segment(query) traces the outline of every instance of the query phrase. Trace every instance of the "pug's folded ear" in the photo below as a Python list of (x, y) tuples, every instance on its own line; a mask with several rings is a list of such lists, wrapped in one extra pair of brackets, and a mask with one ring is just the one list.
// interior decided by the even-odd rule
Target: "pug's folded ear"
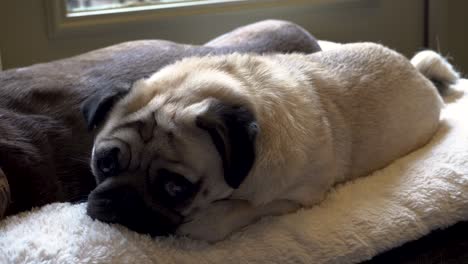
[(99, 91), (94, 94), (82, 102), (81, 107), (81, 111), (87, 123), (89, 131), (90, 130), (94, 129), (104, 121), (107, 115), (115, 104), (129, 92), (129, 89), (123, 88), (116, 88), (112, 89), (108, 89)]
[(245, 107), (238, 105), (230, 105), (222, 102), (216, 99), (210, 99), (209, 105), (206, 111), (196, 117), (196, 125), (208, 132), (223, 162), (224, 176), (226, 182), (230, 187), (235, 189), (239, 187), (249, 173), (255, 160), (255, 138), (259, 131), (259, 128), (254, 115), (250, 110)]

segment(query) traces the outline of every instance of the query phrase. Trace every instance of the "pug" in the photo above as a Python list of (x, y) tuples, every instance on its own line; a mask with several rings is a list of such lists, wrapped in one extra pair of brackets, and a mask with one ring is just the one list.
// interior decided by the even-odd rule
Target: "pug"
[(95, 130), (90, 132), (80, 110), (83, 101), (98, 108), (88, 110), (93, 112), (94, 121), (100, 120), (100, 113), (111, 107), (116, 100), (126, 94), (135, 81), (149, 76), (163, 67), (185, 57), (238, 52), (262, 53), (283, 52), (296, 52), (311, 53), (321, 49), (313, 36), (301, 27), (291, 22), (278, 20), (265, 20), (242, 26), (228, 32), (202, 45), (190, 45), (155, 39), (125, 42), (89, 52), (75, 57), (0, 72), (0, 218), (55, 202), (79, 202), (86, 201), (88, 194), (97, 186), (89, 165)]
[[(367, 43), (336, 45), (331, 49), (310, 55), (296, 54), (257, 55), (248, 54), (196, 57), (181, 60), (134, 84), (130, 92), (112, 106), (101, 123), (95, 124), (98, 128), (92, 152), (91, 167), (98, 186), (89, 196), (87, 212), (93, 218), (107, 222), (120, 223), (134, 230), (155, 235), (177, 234), (208, 241), (218, 241), (264, 216), (284, 214), (319, 203), (335, 184), (369, 174), (427, 143), (437, 130), (443, 102), (439, 93), (459, 78), (453, 67), (438, 54), (431, 51), (419, 52), (411, 62), (400, 54), (379, 44)], [(83, 105), (87, 121), (94, 122), (93, 105)]]

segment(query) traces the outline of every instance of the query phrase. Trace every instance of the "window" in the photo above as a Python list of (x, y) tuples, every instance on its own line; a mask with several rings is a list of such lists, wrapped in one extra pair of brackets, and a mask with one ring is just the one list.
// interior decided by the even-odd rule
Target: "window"
[[(133, 29), (138, 28), (139, 33), (143, 24), (148, 33), (150, 24), (153, 32), (170, 28), (174, 28), (174, 22), (183, 23), (190, 18), (203, 16), (212, 17), (221, 12), (229, 13), (233, 10), (247, 10), (251, 7), (266, 6), (276, 2), (275, 6), (281, 3), (285, 3), (285, 0), (172, 0), (45, 0), (44, 3), (46, 9), (48, 32), (49, 39), (96, 36), (102, 34), (107, 34), (110, 32), (124, 32), (127, 38), (134, 32)], [(313, 0), (316, 1), (331, 1), (329, 0)], [(186, 27), (192, 26), (189, 22)], [(305, 0), (293, 0), (296, 1), (307, 1)], [(126, 30), (122, 31), (121, 28), (126, 28)]]
[[(48, 39), (80, 39), (89, 38), (100, 39), (101, 43), (109, 43), (111, 38), (115, 41), (116, 37), (122, 39), (161, 38), (184, 42), (201, 43), (215, 34), (242, 24), (269, 18), (274, 18), (295, 21), (309, 21), (308, 17), (322, 12), (317, 10), (338, 8), (343, 9), (380, 5), (382, 0), (44, 0), (47, 19)], [(300, 15), (291, 15), (294, 13), (300, 13)], [(324, 28), (322, 25), (314, 28)]]
[(89, 15), (94, 15), (125, 12), (147, 10), (152, 9), (169, 8), (196, 5), (200, 5), (218, 3), (226, 2), (247, 1), (245, 0), (65, 0), (66, 12), (67, 17), (73, 17)]

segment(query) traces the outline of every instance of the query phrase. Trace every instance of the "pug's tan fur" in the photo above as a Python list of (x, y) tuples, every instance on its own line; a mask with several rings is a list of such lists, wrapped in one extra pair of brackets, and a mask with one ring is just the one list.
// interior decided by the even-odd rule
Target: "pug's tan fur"
[[(131, 143), (132, 158), (128, 167), (152, 166), (153, 156), (144, 153), (156, 153), (165, 160), (176, 160), (178, 172), (194, 182), (202, 180), (200, 191), (180, 213), (187, 219), (177, 230), (178, 234), (211, 241), (219, 240), (262, 216), (282, 214), (320, 202), (334, 184), (362, 176), (385, 166), (394, 160), (425, 144), (437, 130), (440, 112), (443, 105), (441, 98), (432, 82), (417, 69), (435, 62), (420, 60), (413, 66), (405, 57), (381, 45), (369, 43), (339, 45), (332, 49), (311, 55), (294, 54), (261, 56), (236, 54), (185, 59), (163, 69), (147, 79), (136, 83), (131, 92), (115, 106), (96, 140), (95, 147), (111, 135)], [(255, 143), (255, 161), (247, 177), (237, 189), (230, 188), (223, 179), (223, 165), (207, 133), (195, 126), (197, 116), (206, 114), (214, 100), (242, 106), (252, 112), (258, 124), (259, 130)], [(135, 139), (131, 128), (120, 129), (122, 125), (137, 120), (144, 120), (149, 113), (154, 114), (159, 128), (153, 131), (155, 138), (147, 144)], [(445, 82), (453, 82), (458, 78), (452, 67), (434, 52), (425, 55), (435, 57), (445, 71)], [(169, 144), (169, 134), (173, 134), (175, 141)]]

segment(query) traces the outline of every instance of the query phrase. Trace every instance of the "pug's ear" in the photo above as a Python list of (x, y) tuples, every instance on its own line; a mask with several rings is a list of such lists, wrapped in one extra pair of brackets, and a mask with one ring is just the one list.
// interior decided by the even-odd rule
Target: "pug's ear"
[(129, 92), (129, 89), (121, 88), (116, 88), (107, 90), (99, 91), (94, 94), (83, 101), (80, 108), (83, 115), (87, 123), (89, 131), (93, 129), (102, 123), (105, 119), (107, 115), (115, 104)]
[(211, 100), (206, 111), (196, 118), (196, 125), (208, 132), (223, 162), (224, 176), (226, 183), (232, 188), (237, 189), (247, 176), (253, 166), (255, 159), (255, 138), (259, 131), (258, 125), (253, 113), (245, 107), (238, 105), (229, 105), (215, 99), (209, 99)]

